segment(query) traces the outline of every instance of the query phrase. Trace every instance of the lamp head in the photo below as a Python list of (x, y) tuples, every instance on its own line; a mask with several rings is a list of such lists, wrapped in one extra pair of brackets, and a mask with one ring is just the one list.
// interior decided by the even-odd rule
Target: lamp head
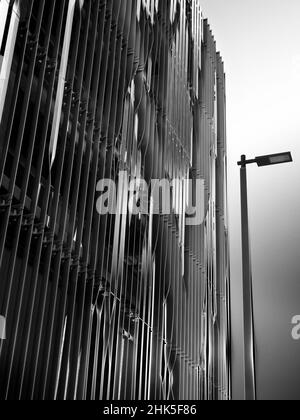
[(255, 161), (259, 167), (268, 166), (286, 163), (290, 163), (293, 162), (292, 156), (290, 152), (284, 152), (286, 153), (282, 153), (271, 155), (262, 156), (256, 157)]

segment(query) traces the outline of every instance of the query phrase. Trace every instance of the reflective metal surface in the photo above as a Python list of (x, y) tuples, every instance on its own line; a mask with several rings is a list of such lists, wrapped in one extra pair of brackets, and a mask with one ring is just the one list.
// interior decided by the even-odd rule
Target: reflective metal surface
[[(207, 21), (203, 20), (198, 0), (27, 0), (13, 1), (1, 0), (0, 37), (1, 44), (0, 151), (0, 315), (6, 319), (6, 340), (0, 340), (0, 399), (204, 399), (231, 399), (230, 344), (230, 278), (227, 216), (225, 79), (223, 64)], [(171, 214), (156, 215), (149, 200), (149, 215), (134, 215), (129, 210), (126, 186), (119, 176), (120, 171), (127, 171), (130, 178), (181, 180), (173, 190), (174, 202)], [(205, 187), (205, 217), (203, 223), (194, 226), (187, 223), (184, 210), (188, 193), (185, 187), (184, 179), (203, 180)], [(117, 214), (100, 215), (96, 209), (97, 183), (104, 178), (115, 180), (118, 191)]]

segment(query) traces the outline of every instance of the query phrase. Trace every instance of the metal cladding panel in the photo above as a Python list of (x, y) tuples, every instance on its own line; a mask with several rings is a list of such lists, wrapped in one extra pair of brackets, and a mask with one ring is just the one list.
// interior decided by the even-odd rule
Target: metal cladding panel
[[(230, 348), (230, 281), (226, 194), (226, 121), (224, 68), (209, 26), (203, 18), (198, 0), (24, 0), (0, 1), (0, 313), (2, 329), (0, 337), (0, 399), (58, 399), (199, 400), (231, 398)], [(147, 202), (149, 211), (133, 213), (128, 190), (128, 181), (141, 178), (149, 185), (152, 180), (179, 180), (172, 188), (172, 206), (167, 214), (156, 214), (152, 195)], [(203, 180), (205, 191), (203, 197), (204, 219), (194, 225), (186, 223), (187, 190), (186, 181)], [(99, 182), (105, 178), (114, 182), (116, 195), (116, 212), (100, 214), (97, 205), (100, 193)]]

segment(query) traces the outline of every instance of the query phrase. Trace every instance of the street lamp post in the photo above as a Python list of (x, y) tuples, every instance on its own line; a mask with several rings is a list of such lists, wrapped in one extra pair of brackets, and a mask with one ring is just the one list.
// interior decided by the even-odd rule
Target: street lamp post
[(253, 304), (252, 276), (251, 251), (249, 229), (248, 204), (247, 181), (247, 173), (246, 168), (248, 164), (256, 163), (259, 167), (292, 162), (292, 156), (290, 152), (278, 154), (256, 157), (255, 159), (247, 160), (244, 154), (238, 164), (240, 167), (241, 189), (241, 211), (242, 233), (242, 248), (243, 270), (243, 307), (244, 329), (244, 357), (245, 369), (244, 373), (245, 387), (245, 399), (251, 401), (256, 400), (256, 377), (255, 354), (255, 340), (254, 327)]

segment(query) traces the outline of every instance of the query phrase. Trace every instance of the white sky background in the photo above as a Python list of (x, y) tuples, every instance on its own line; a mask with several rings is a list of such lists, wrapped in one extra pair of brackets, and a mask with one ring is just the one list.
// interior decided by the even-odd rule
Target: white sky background
[(300, 313), (300, 88), (300, 0), (201, 0), (204, 15), (208, 18), (225, 63), (227, 79), (228, 168), (232, 273), (234, 384), (234, 398), (243, 398), (242, 355), (241, 268), (239, 170), (236, 164), (242, 153), (251, 158), (260, 155), (288, 151), (293, 152), (294, 164), (262, 168), (249, 166), (248, 174), (254, 286), (255, 316), (258, 357), (258, 393), (260, 399), (300, 399), (300, 343), (291, 340), (291, 318)]

